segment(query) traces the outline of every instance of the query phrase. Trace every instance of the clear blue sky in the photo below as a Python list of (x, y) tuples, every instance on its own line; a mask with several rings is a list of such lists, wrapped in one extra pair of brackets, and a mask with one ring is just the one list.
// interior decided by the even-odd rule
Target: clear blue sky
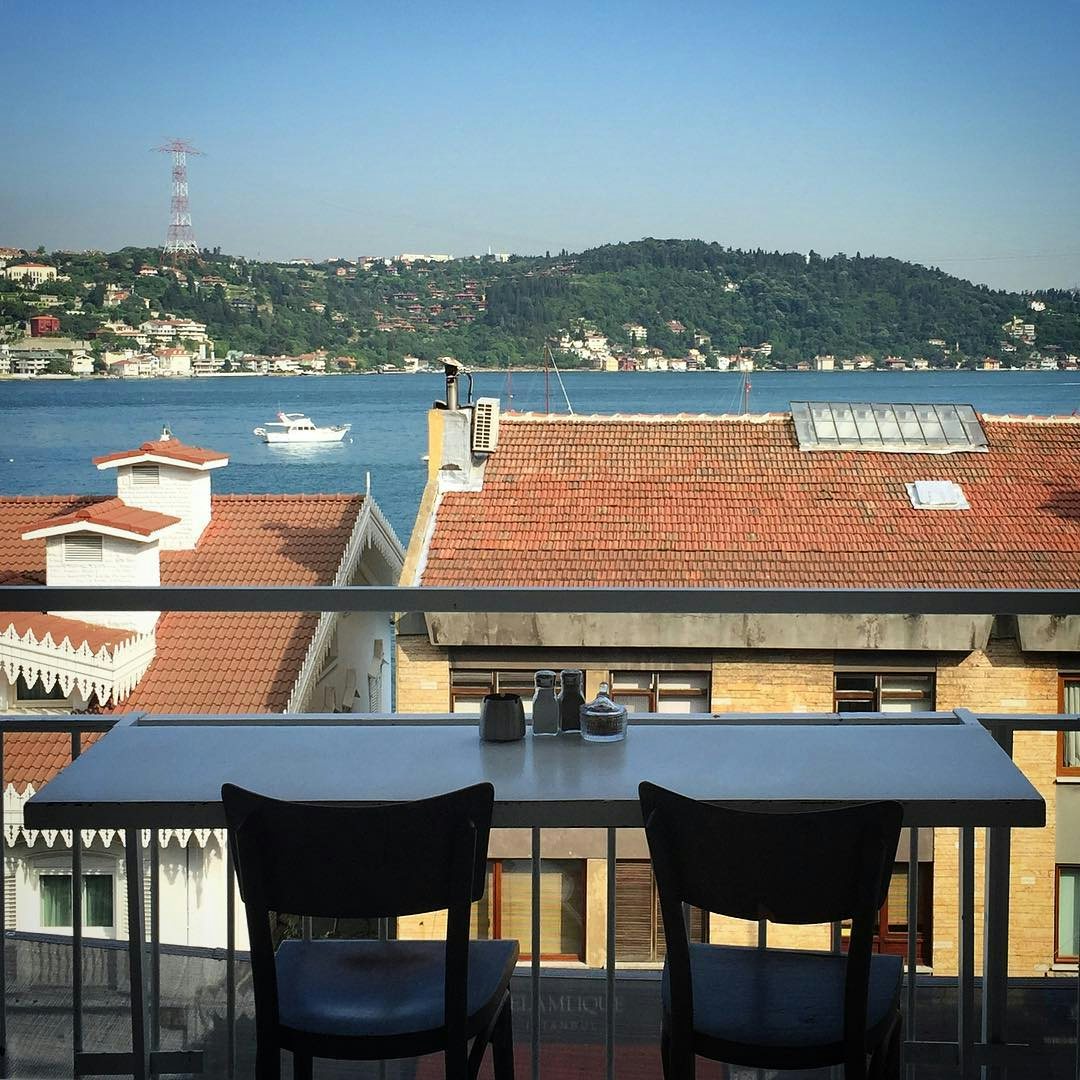
[(0, 0), (4, 53), (0, 245), (109, 248), (163, 242), (168, 215), (169, 162), (148, 149), (176, 134), (207, 152), (189, 166), (196, 239), (203, 245), (265, 258), (430, 252), (539, 252), (649, 236), (698, 237), (734, 246), (891, 254), (1009, 289), (1080, 285), (1080, 5), (1070, 0), (1031, 5), (995, 2), (713, 3), (369, 3), (112, 2)]

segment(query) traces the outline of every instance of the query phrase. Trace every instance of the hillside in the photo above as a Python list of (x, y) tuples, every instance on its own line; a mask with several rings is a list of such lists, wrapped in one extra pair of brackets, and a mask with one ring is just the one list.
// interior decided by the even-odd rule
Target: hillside
[[(696, 345), (715, 356), (769, 341), (772, 363), (789, 366), (819, 354), (921, 357), (951, 366), (993, 354), (1009, 364), (1027, 361), (1033, 352), (1051, 358), (1080, 353), (1080, 293), (1063, 290), (1027, 295), (991, 290), (925, 267), (889, 258), (737, 250), (699, 241), (649, 239), (550, 257), (514, 257), (505, 263), (481, 258), (407, 265), (376, 260), (308, 265), (264, 263), (209, 252), (174, 275), (161, 266), (158, 250), (129, 248), (113, 253), (40, 253), (33, 258), (55, 265), (64, 279), (31, 289), (4, 281), (0, 295), (0, 328), (9, 334), (32, 313), (58, 313), (66, 336), (94, 334), (107, 318), (136, 325), (153, 310), (205, 321), (220, 356), (229, 349), (258, 354), (301, 353), (318, 349), (355, 358), (364, 366), (398, 362), (409, 353), (427, 361), (448, 353), (475, 365), (537, 364), (545, 343), (588, 327), (608, 338), (614, 352), (632, 347), (627, 324), (645, 327), (648, 345), (674, 358)], [(1002, 325), (1015, 318), (1034, 327), (1034, 335), (1004, 334)], [(570, 364), (587, 362), (567, 355)]]

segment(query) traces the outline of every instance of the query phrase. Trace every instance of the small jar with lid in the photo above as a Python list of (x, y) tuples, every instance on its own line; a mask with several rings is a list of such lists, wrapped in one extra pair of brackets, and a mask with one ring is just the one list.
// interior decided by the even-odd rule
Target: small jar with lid
[(534, 736), (559, 734), (560, 709), (555, 693), (556, 673), (552, 670), (542, 669), (535, 672), (534, 680), (535, 688), (532, 704), (532, 731)]
[(559, 707), (559, 732), (576, 734), (580, 733), (580, 708), (585, 703), (582, 691), (583, 681), (583, 672), (579, 669), (565, 669), (560, 672), (561, 689), (557, 699)]
[(623, 705), (614, 702), (610, 696), (610, 690), (608, 682), (602, 682), (597, 697), (592, 701), (581, 706), (580, 713), (580, 727), (583, 740), (593, 742), (611, 742), (625, 739), (627, 730), (627, 708)]

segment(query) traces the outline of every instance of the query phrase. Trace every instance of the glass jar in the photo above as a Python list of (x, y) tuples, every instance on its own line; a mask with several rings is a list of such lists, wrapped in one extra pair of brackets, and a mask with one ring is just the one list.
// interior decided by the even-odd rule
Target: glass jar
[(582, 738), (587, 741), (600, 742), (609, 742), (625, 739), (627, 730), (627, 708), (611, 700), (609, 684), (602, 681), (597, 697), (592, 701), (580, 707), (580, 724)]
[(532, 702), (532, 727), (533, 735), (556, 735), (559, 730), (560, 708), (554, 691), (556, 676), (553, 670), (543, 669), (536, 672), (534, 678), (535, 690)]
[(559, 707), (559, 719), (560, 733), (580, 733), (580, 709), (584, 702), (582, 690), (583, 674), (580, 669), (565, 669), (560, 672), (561, 682), (561, 689), (557, 699)]

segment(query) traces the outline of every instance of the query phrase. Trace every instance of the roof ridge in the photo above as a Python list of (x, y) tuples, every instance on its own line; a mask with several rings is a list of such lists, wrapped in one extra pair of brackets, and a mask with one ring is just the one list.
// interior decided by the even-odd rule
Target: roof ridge
[(509, 422), (584, 423), (647, 422), (660, 423), (737, 421), (751, 423), (778, 422), (791, 419), (791, 412), (741, 413), (627, 413), (557, 414), (533, 412), (506, 412), (499, 418)]

